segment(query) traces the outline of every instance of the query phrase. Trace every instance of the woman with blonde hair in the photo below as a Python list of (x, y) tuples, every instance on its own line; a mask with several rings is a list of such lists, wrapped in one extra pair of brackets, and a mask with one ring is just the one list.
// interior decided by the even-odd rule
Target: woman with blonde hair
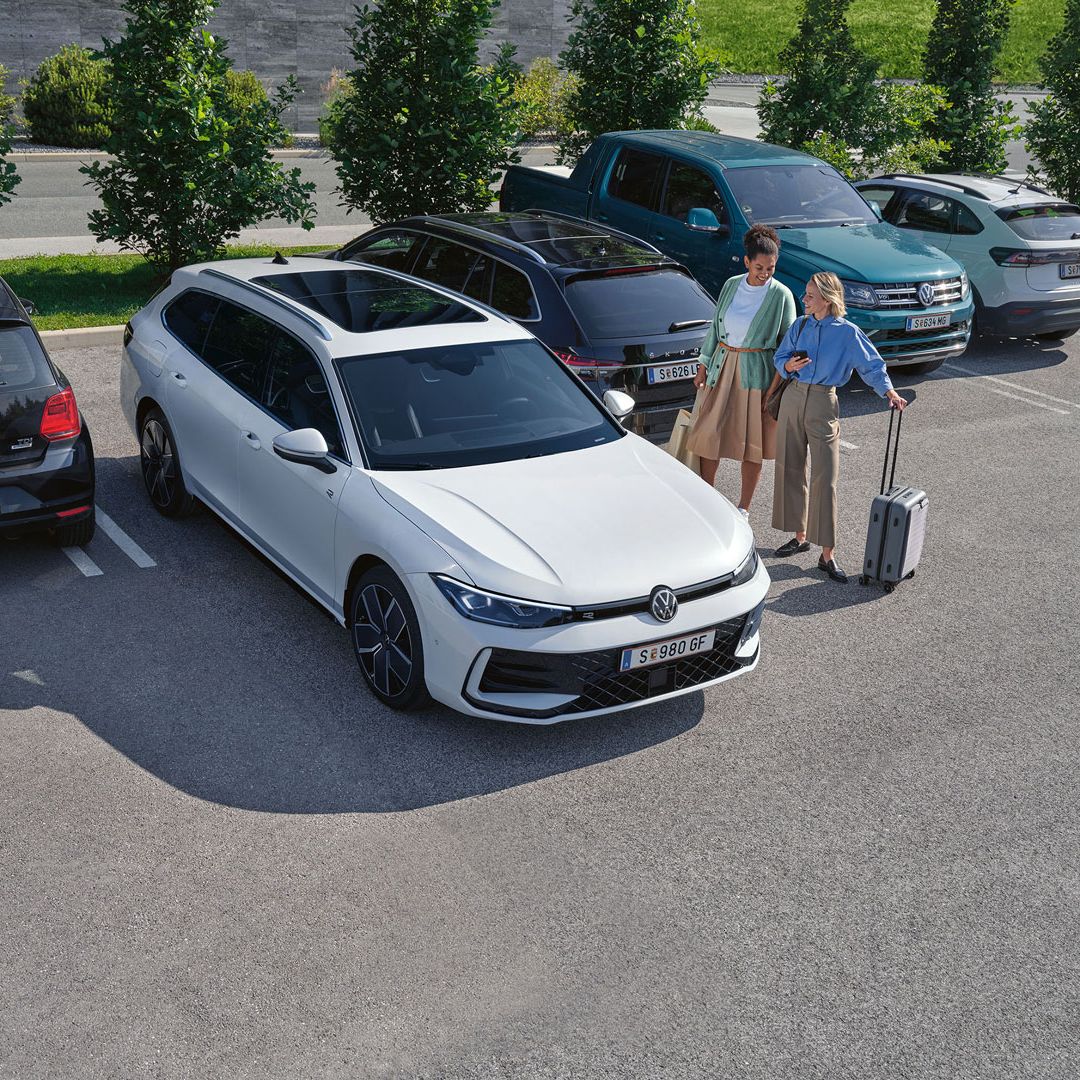
[[(839, 414), (836, 388), (847, 383), (854, 371), (892, 407), (902, 410), (908, 402), (893, 389), (883, 359), (861, 329), (846, 320), (842, 285), (836, 274), (823, 272), (812, 275), (803, 297), (804, 316), (793, 325), (773, 356), (778, 375), (792, 379), (780, 401), (776, 443), (773, 528), (796, 535), (776, 549), (775, 555), (785, 557), (809, 550), (812, 543), (823, 548), (817, 566), (835, 581), (846, 582), (848, 576), (836, 563), (837, 492), (840, 458)], [(810, 457), (810, 481), (807, 485), (807, 450)]]
[(701, 361), (694, 381), (698, 394), (686, 448), (699, 457), (701, 477), (714, 486), (720, 457), (741, 462), (740, 512), (746, 516), (759, 479), (763, 460), (774, 458), (776, 422), (762, 408), (762, 398), (773, 377), (773, 353), (795, 318), (795, 301), (789, 289), (774, 277), (780, 246), (778, 233), (767, 225), (756, 224), (744, 235), (744, 264), (748, 273), (729, 278), (722, 287), (711, 325), (701, 350)]

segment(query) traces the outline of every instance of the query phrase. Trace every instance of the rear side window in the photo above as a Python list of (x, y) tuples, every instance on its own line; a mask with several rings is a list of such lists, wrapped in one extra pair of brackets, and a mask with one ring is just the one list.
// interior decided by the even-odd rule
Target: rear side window
[(201, 354), (204, 360), (228, 382), (255, 400), (259, 400), (269, 356), (279, 332), (277, 327), (257, 314), (222, 300), (207, 337)]
[(568, 303), (587, 337), (596, 340), (626, 339), (666, 335), (673, 323), (702, 319), (711, 320), (715, 306), (706, 292), (688, 275), (676, 270), (659, 270), (649, 272), (581, 277), (569, 280), (565, 291)]
[(1019, 236), (1027, 240), (1054, 241), (1080, 239), (1080, 207), (1065, 203), (1048, 203), (1040, 205), (1001, 209), (996, 212)]
[(523, 320), (531, 320), (539, 318), (539, 307), (529, 278), (523, 273), (501, 262), (494, 262), (491, 307), (513, 318)]
[(624, 148), (619, 155), (608, 182), (608, 193), (612, 196), (645, 207), (652, 207), (654, 194), (663, 163), (663, 157), (630, 148)]
[(975, 235), (983, 231), (983, 226), (974, 213), (967, 207), (961, 203), (957, 203), (957, 215), (955, 232), (960, 235)]
[(164, 321), (170, 332), (197, 355), (201, 355), (206, 336), (220, 302), (217, 298), (200, 292), (190, 291), (184, 293), (166, 307), (164, 314)]
[(56, 382), (32, 328), (23, 324), (0, 324), (0, 400), (5, 393), (48, 387)]
[(951, 221), (954, 205), (952, 200), (936, 194), (924, 192), (910, 192), (900, 207), (894, 223), (898, 227), (936, 233), (947, 234), (951, 232)]

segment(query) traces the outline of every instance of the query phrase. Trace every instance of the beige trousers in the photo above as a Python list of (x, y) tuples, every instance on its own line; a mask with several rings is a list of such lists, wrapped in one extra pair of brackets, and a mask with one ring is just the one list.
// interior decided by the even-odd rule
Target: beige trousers
[[(786, 533), (805, 532), (809, 543), (825, 547), (835, 547), (837, 524), (837, 486), (840, 460), (838, 403), (835, 388), (796, 382), (788, 386), (781, 401), (777, 433), (772, 527)], [(809, 485), (807, 481), (807, 449), (811, 464)]]

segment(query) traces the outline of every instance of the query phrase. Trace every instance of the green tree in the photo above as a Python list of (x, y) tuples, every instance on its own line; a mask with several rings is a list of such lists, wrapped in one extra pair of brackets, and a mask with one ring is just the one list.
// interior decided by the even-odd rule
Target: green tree
[(76, 148), (99, 148), (108, 137), (110, 126), (106, 101), (110, 76), (109, 65), (92, 54), (90, 50), (75, 44), (63, 46), (59, 53), (44, 60), (26, 86), (23, 95), (23, 111), (32, 140), (37, 143)]
[(558, 160), (564, 163), (573, 162), (596, 136), (611, 130), (680, 128), (685, 118), (699, 114), (711, 79), (720, 71), (720, 58), (700, 45), (701, 27), (691, 0), (574, 0), (570, 18), (579, 22), (559, 60), (573, 79), (566, 96), (565, 111), (570, 129), (559, 141)]
[(1045, 183), (1059, 195), (1073, 203), (1080, 201), (1080, 0), (1066, 0), (1064, 27), (1051, 41), (1039, 64), (1043, 77), (1042, 86), (1050, 92), (1044, 100), (1027, 102), (1032, 117), (1025, 128), (1026, 146), (1037, 162), (1028, 170), (1036, 180)]
[(356, 21), (348, 30), (355, 67), (344, 76), (349, 87), (328, 103), (323, 129), (337, 169), (343, 205), (366, 212), (376, 223), (410, 215), (487, 209), (492, 200), (492, 187), (502, 170), (519, 158), (508, 52), (502, 52), (496, 64), (483, 68), (478, 59), (479, 44), (491, 22), (494, 0), (382, 0), (378, 8), (365, 4), (356, 8)]
[(280, 117), (297, 92), (291, 79), (269, 98), (240, 109), (231, 104), (225, 43), (205, 30), (217, 0), (125, 0), (128, 17), (122, 38), (104, 43), (103, 54), (113, 67), (108, 99), (114, 125), (105, 147), (115, 158), (108, 162), (96, 161), (82, 169), (101, 198), (102, 207), (89, 215), (90, 229), (99, 240), (114, 240), (123, 248), (140, 252), (164, 271), (213, 256), (242, 229), (274, 215), (311, 229), (314, 209), (309, 196), (315, 185), (302, 182), (299, 169), (285, 170), (271, 159), (270, 151), (285, 136)]
[(14, 188), (22, 181), (17, 174), (15, 164), (6, 160), (6, 156), (11, 150), (11, 137), (12, 129), (10, 121), (15, 99), (5, 93), (6, 69), (0, 64), (0, 206), (9, 201)]
[(1007, 35), (1012, 0), (939, 0), (924, 59), (925, 82), (942, 87), (948, 103), (927, 127), (928, 135), (949, 145), (943, 163), (947, 170), (998, 173), (1006, 168), (1005, 144), (1019, 131), (1010, 103), (1000, 104), (993, 96), (993, 78), (996, 59)]
[(783, 83), (767, 82), (758, 106), (762, 140), (796, 148), (807, 146), (823, 137), (852, 146), (860, 145), (867, 130), (869, 116), (877, 104), (876, 84), (877, 63), (856, 47), (846, 17), (851, 0), (806, 0), (796, 32), (779, 56), (780, 71), (788, 77)]

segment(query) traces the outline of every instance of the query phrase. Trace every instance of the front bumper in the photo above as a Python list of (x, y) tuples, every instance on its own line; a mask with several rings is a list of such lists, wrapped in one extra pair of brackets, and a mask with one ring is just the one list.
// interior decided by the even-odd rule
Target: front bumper
[[(46, 529), (75, 522), (89, 515), (92, 510), (95, 484), (92, 444), (88, 430), (84, 424), (81, 434), (71, 441), (50, 445), (42, 459), (32, 464), (0, 468), (0, 533), (9, 535)], [(86, 506), (86, 512), (59, 517), (60, 513)]]
[[(886, 311), (863, 309), (848, 309), (847, 319), (859, 326), (872, 341), (884, 360), (890, 366), (925, 362), (959, 356), (966, 350), (970, 337), (974, 303), (970, 298), (964, 303), (920, 309), (890, 309)], [(949, 326), (931, 330), (906, 330), (906, 321), (909, 317), (948, 314), (950, 318)]]
[(1058, 300), (1028, 300), (1014, 302), (991, 308), (980, 308), (977, 317), (979, 331), (993, 335), (1021, 337), (1060, 331), (1072, 331), (1080, 328), (1080, 294), (1069, 298)]
[[(454, 610), (426, 574), (409, 575), (409, 583), (422, 625), (427, 688), (433, 697), (455, 710), (473, 716), (535, 724), (552, 724), (566, 719), (593, 717), (686, 694), (743, 674), (756, 666), (760, 648), (760, 627), (744, 637), (747, 618), (754, 614), (767, 596), (770, 577), (762, 564), (753, 578), (744, 585), (682, 604), (672, 622), (660, 623), (647, 614), (639, 613), (535, 630), (504, 628), (465, 619)], [(619, 652), (625, 647), (674, 638), (713, 628), (718, 632), (712, 651), (623, 673), (617, 670)]]

